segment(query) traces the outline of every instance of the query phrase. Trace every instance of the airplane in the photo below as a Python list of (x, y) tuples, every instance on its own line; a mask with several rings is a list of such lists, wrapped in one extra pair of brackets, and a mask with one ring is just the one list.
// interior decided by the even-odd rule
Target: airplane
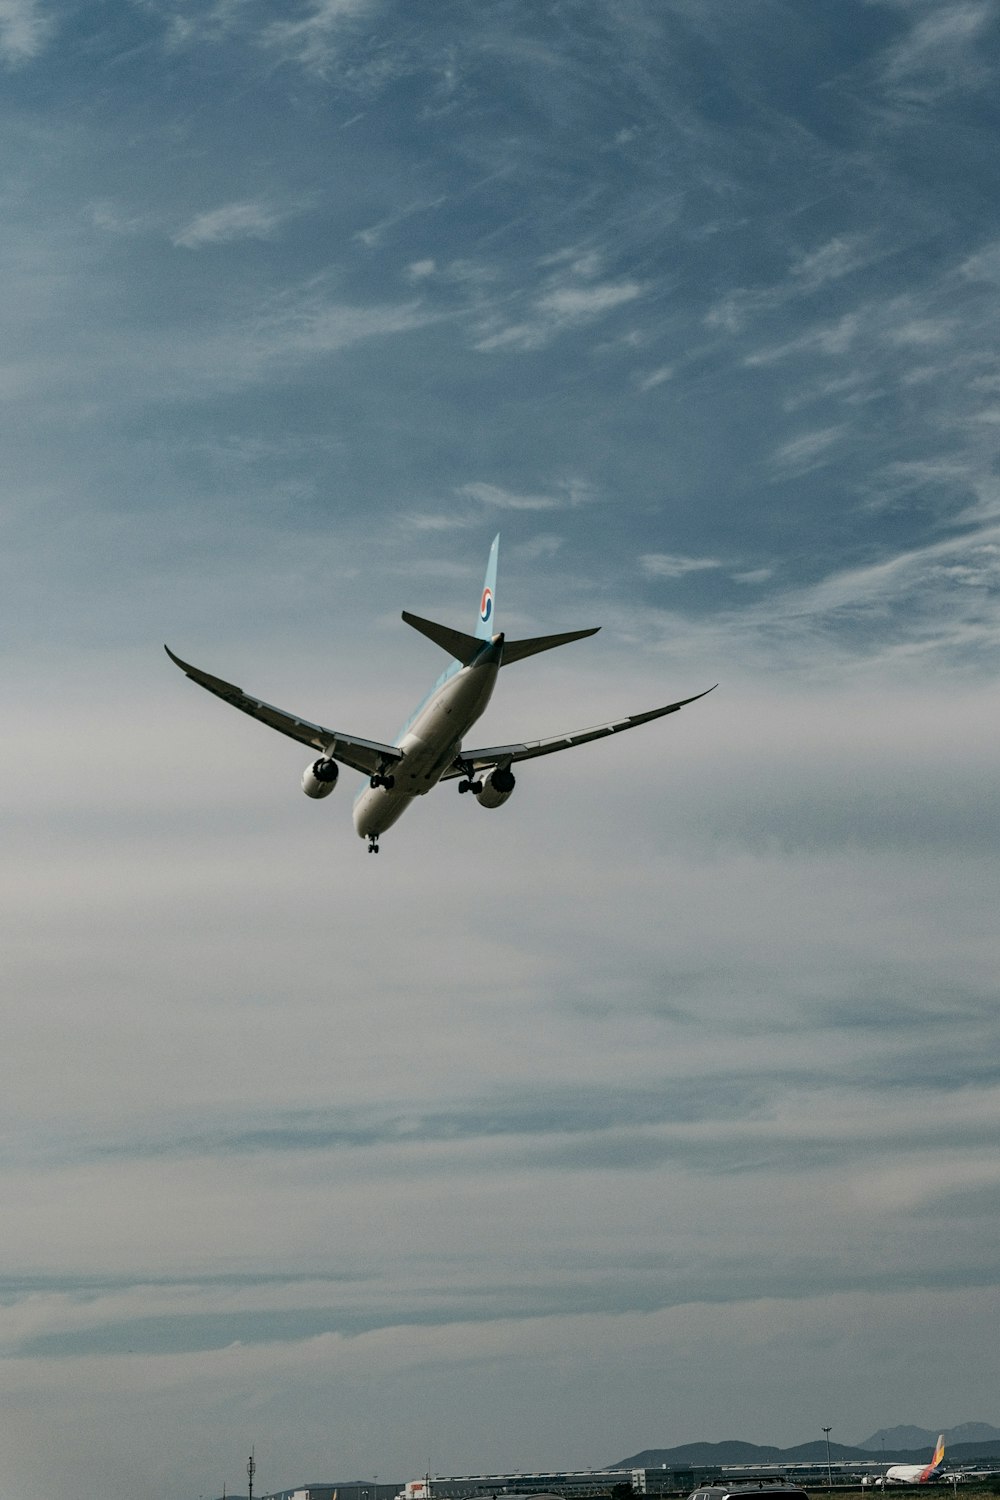
[(451, 654), (453, 659), (390, 745), (320, 726), (252, 697), (237, 686), (183, 661), (165, 644), (167, 655), (189, 678), (238, 709), (320, 753), (303, 771), (301, 786), (308, 798), (323, 799), (336, 788), (341, 764), (369, 778), (354, 800), (353, 825), (372, 853), (379, 853), (379, 837), (402, 816), (416, 798), (430, 792), (439, 782), (457, 779), (459, 793), (472, 793), (480, 806), (492, 809), (504, 805), (516, 787), (511, 765), (612, 735), (676, 711), (711, 692), (713, 688), (668, 705), (577, 732), (527, 742), (466, 750), (462, 740), (489, 704), (501, 667), (597, 633), (599, 627), (514, 641), (494, 631), (499, 533), (491, 544), (474, 632), (470, 635), (403, 610), (402, 620)]
[(928, 1465), (909, 1465), (905, 1464), (893, 1465), (887, 1468), (884, 1475), (868, 1482), (882, 1486), (898, 1484), (911, 1485), (933, 1482), (938, 1479), (945, 1452), (945, 1441), (944, 1434), (940, 1434), (931, 1461)]

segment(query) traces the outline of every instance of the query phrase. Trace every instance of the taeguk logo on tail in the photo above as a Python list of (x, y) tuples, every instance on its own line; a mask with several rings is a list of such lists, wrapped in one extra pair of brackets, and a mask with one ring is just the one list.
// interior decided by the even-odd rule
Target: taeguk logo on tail
[(487, 623), (491, 618), (493, 611), (493, 597), (492, 592), (489, 587), (486, 587), (483, 592), (481, 603), (480, 616), (483, 623)]

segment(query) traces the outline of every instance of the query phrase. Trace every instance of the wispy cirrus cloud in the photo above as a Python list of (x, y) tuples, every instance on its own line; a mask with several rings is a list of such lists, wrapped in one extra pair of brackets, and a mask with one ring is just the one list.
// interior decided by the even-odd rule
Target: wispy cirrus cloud
[(577, 479), (567, 479), (558, 482), (552, 489), (544, 492), (519, 493), (494, 484), (478, 481), (460, 486), (456, 492), (459, 496), (469, 499), (486, 508), (516, 511), (545, 511), (562, 510), (589, 503), (594, 499), (591, 487), (584, 481)]
[(842, 426), (832, 426), (805, 432), (779, 445), (772, 454), (772, 462), (784, 472), (798, 475), (806, 473), (820, 465), (829, 461), (830, 451), (845, 435), (847, 429)]
[(866, 237), (860, 234), (836, 235), (812, 251), (803, 254), (793, 261), (790, 267), (790, 273), (806, 291), (814, 291), (830, 282), (839, 280), (866, 266), (873, 257), (873, 252)]
[(530, 351), (543, 349), (554, 339), (565, 333), (596, 321), (643, 296), (644, 287), (637, 281), (625, 280), (588, 285), (562, 285), (552, 287), (534, 298), (527, 310), (527, 316), (491, 332), (487, 331), (476, 341), (475, 348), (481, 352)]
[(952, 90), (983, 87), (993, 78), (993, 70), (986, 54), (989, 31), (996, 28), (997, 10), (991, 0), (955, 0), (945, 5), (915, 6), (911, 12), (917, 16), (906, 36), (892, 47), (885, 59), (883, 78), (887, 88), (900, 95), (928, 102)]
[(178, 247), (195, 250), (212, 245), (226, 244), (243, 239), (266, 239), (272, 236), (282, 221), (289, 216), (290, 210), (281, 210), (262, 201), (247, 200), (229, 203), (201, 213), (173, 235), (173, 243)]
[(677, 579), (696, 572), (717, 570), (725, 566), (716, 558), (703, 558), (661, 553), (643, 554), (639, 560), (641, 570), (649, 578)]
[[(892, 552), (856, 566), (829, 569), (814, 584), (795, 586), (767, 567), (731, 575), (739, 582), (762, 585), (762, 594), (743, 606), (718, 613), (705, 627), (707, 641), (716, 640), (715, 652), (737, 649), (743, 661), (762, 660), (777, 646), (789, 669), (822, 662), (829, 668), (865, 663), (867, 671), (926, 669), (933, 663), (956, 663), (971, 654), (994, 653), (1000, 646), (1000, 537), (994, 507), (992, 518), (950, 537), (919, 547)], [(675, 638), (680, 625), (672, 618), (663, 627), (668, 638)], [(722, 639), (732, 640), (729, 649), (721, 645)]]
[(1000, 285), (1000, 239), (982, 247), (960, 264), (959, 270), (962, 276), (972, 281), (982, 281)]
[(645, 393), (662, 385), (674, 378), (675, 368), (671, 365), (662, 365), (637, 378), (636, 384), (639, 391)]
[(39, 0), (0, 0), (0, 60), (9, 67), (16, 67), (32, 60), (43, 50), (54, 31), (54, 21)]
[(308, 69), (322, 72), (336, 59), (342, 38), (360, 21), (378, 11), (383, 0), (311, 0), (304, 14), (294, 19), (270, 21), (259, 34), (260, 45)]

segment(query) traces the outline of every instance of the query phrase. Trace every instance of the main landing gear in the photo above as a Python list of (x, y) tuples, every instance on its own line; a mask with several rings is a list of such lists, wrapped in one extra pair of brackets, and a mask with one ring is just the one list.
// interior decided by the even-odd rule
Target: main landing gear
[(395, 786), (395, 779), (393, 775), (387, 775), (380, 770), (371, 776), (370, 781), (370, 785), (371, 789), (376, 789), (380, 787), (390, 790)]
[(464, 775), (458, 784), (458, 793), (463, 794), (471, 791), (478, 795), (483, 789), (483, 782), (475, 778), (474, 768), (467, 763), (457, 762)]
[(371, 854), (379, 854), (379, 849), (378, 834), (370, 834), (368, 837), (368, 852)]

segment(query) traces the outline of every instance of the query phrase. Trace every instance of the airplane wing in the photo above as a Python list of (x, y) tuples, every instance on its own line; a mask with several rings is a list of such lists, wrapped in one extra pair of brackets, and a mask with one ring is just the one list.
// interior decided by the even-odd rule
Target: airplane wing
[(627, 730), (676, 711), (713, 691), (715, 686), (687, 699), (612, 722), (573, 733), (524, 743), (461, 752), (461, 765), (455, 764), (444, 775), (443, 780), (467, 773), (467, 766), (478, 770), (497, 765), (507, 765), (560, 751)]
[(233, 706), (284, 734), (365, 775), (371, 775), (402, 758), (402, 753), (397, 747), (348, 735), (309, 722), (246, 694), (237, 686), (184, 662), (165, 645), (166, 654), (189, 678)]

